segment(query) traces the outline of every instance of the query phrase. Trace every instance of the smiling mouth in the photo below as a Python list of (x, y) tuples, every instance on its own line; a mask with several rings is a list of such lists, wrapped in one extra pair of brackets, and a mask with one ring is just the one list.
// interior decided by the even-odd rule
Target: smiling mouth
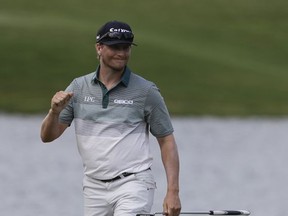
[(126, 61), (126, 59), (115, 59), (115, 61)]

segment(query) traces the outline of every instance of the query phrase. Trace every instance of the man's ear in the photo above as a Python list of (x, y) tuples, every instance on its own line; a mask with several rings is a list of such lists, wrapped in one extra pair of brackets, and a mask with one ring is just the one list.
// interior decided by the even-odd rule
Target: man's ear
[(95, 48), (98, 55), (100, 56), (101, 55), (101, 51), (102, 49), (101, 45), (97, 43), (96, 45), (95, 43)]

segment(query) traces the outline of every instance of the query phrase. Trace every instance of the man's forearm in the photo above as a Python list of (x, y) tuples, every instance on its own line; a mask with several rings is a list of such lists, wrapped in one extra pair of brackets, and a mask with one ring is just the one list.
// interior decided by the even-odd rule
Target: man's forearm
[(181, 208), (181, 202), (179, 196), (179, 159), (177, 147), (173, 134), (162, 138), (158, 138), (158, 141), (160, 145), (161, 151), (162, 160), (165, 168), (167, 179), (167, 191), (163, 204), (163, 212), (169, 215), (173, 216), (177, 216), (180, 214)]
[(160, 144), (162, 160), (164, 165), (167, 177), (167, 192), (174, 192), (178, 193), (179, 191), (179, 158), (178, 153), (177, 146), (175, 142), (174, 137), (173, 135), (166, 136), (168, 137), (158, 139)]
[[(41, 138), (43, 142), (50, 142), (56, 139), (57, 138), (62, 134), (65, 129), (64, 130), (64, 126), (61, 127), (60, 123), (59, 125), (59, 114), (52, 111), (52, 109), (50, 109), (47, 115), (43, 121), (42, 123), (41, 130)], [(62, 127), (63, 129), (63, 131), (62, 132)]]
[(42, 123), (41, 130), (41, 138), (43, 142), (50, 142), (54, 140), (60, 136), (68, 126), (69, 125), (59, 123), (59, 116), (60, 112), (64, 109), (73, 95), (73, 93), (71, 92), (58, 91), (52, 98), (51, 101), (51, 107), (47, 115), (43, 121)]

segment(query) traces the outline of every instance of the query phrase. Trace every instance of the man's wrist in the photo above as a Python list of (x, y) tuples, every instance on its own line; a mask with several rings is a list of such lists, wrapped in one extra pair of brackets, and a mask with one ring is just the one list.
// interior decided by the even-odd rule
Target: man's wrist
[(49, 110), (49, 114), (55, 116), (57, 116), (58, 117), (60, 113), (61, 112), (55, 112), (55, 109), (54, 111), (51, 107)]
[(167, 193), (177, 193), (178, 195), (179, 191), (179, 188), (167, 188)]

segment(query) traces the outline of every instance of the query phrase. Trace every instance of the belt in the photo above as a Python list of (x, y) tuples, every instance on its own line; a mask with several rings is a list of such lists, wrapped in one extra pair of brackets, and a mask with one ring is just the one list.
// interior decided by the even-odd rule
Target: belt
[(111, 179), (101, 180), (100, 181), (105, 183), (110, 182), (111, 182), (124, 178), (129, 176), (133, 174), (134, 174), (136, 173), (131, 173), (126, 172), (122, 173), (122, 174)]
[[(134, 174), (136, 173), (123, 172), (125, 173), (120, 174), (120, 175), (115, 177), (111, 179), (101, 180), (99, 181), (106, 183), (115, 181), (129, 176)], [(148, 170), (152, 169), (150, 168), (146, 169)]]

